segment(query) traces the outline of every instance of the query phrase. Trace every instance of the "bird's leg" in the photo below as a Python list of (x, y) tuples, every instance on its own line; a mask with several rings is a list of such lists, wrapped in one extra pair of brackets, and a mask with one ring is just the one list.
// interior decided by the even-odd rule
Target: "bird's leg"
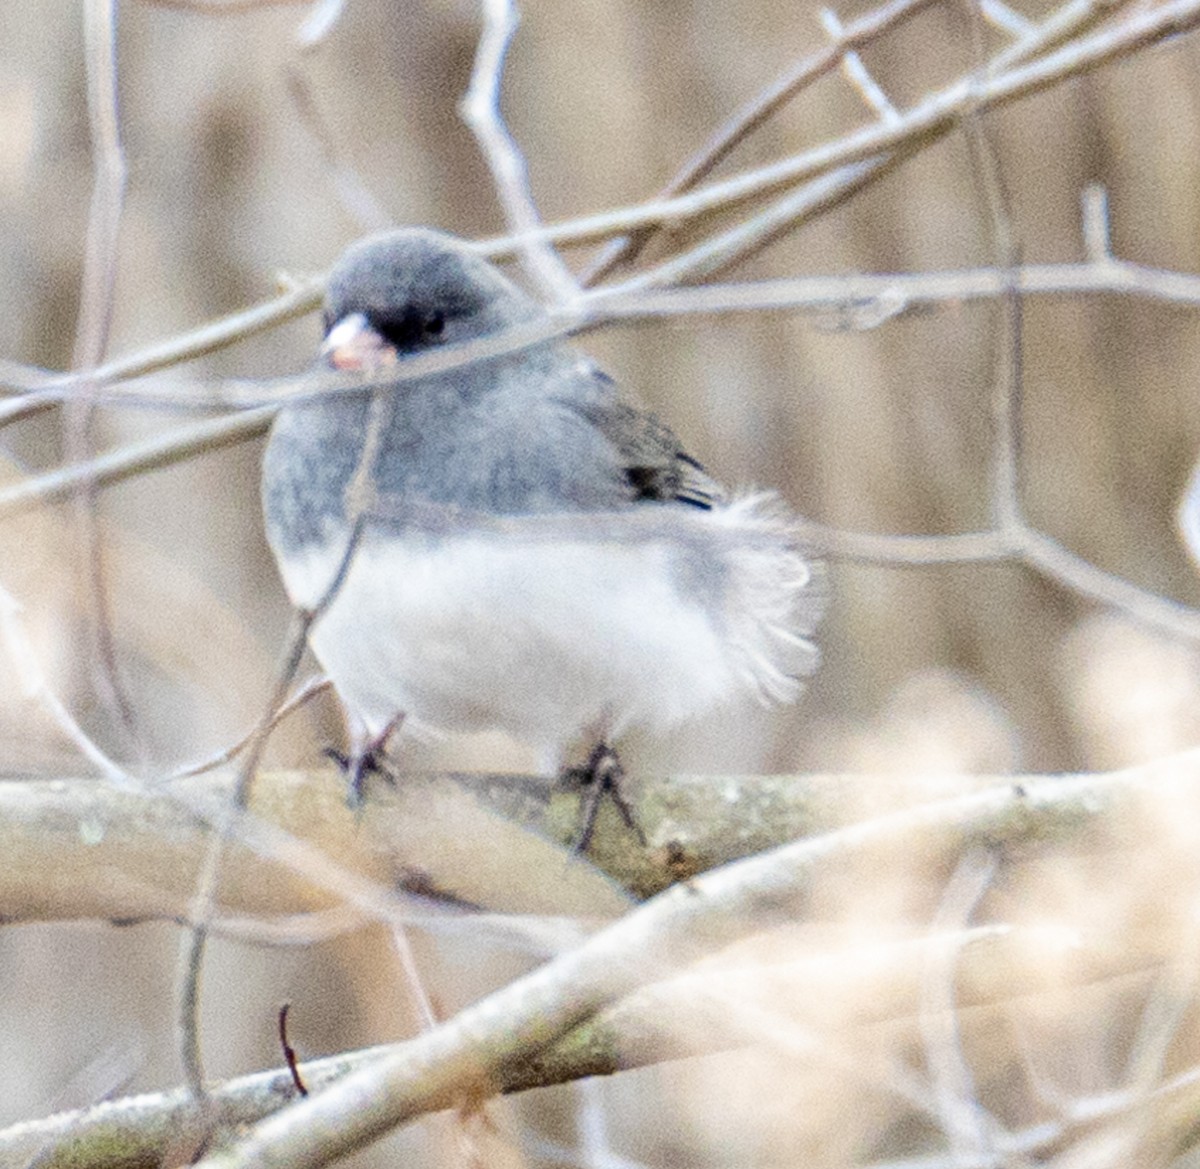
[(572, 854), (585, 853), (591, 842), (601, 801), (606, 793), (610, 796), (625, 825), (636, 834), (643, 847), (647, 843), (645, 835), (636, 820), (632, 807), (621, 788), (625, 773), (617, 754), (607, 743), (601, 741), (595, 747), (582, 767), (568, 768), (562, 774), (562, 780), (583, 790), (580, 827), (572, 846)]
[(355, 810), (361, 808), (365, 798), (365, 784), (368, 775), (374, 772), (389, 778), (389, 773), (386, 767), (386, 747), (391, 736), (398, 731), (404, 720), (404, 712), (398, 712), (377, 734), (371, 735), (356, 720), (349, 728), (350, 749), (345, 753), (333, 747), (325, 748), (324, 754), (333, 760), (345, 776), (347, 784), (347, 805)]

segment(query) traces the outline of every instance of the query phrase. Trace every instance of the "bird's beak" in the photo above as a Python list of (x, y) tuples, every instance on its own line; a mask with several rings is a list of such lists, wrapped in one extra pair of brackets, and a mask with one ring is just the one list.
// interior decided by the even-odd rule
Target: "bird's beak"
[(338, 370), (369, 370), (396, 363), (396, 350), (370, 324), (362, 313), (354, 313), (341, 319), (330, 329), (319, 351), (320, 357)]

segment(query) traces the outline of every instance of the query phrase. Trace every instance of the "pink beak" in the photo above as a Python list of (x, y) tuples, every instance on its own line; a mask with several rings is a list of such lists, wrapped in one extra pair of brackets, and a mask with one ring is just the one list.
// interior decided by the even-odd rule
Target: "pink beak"
[(319, 351), (320, 356), (337, 370), (368, 370), (396, 363), (396, 351), (369, 323), (362, 313), (354, 313), (339, 320), (328, 333)]

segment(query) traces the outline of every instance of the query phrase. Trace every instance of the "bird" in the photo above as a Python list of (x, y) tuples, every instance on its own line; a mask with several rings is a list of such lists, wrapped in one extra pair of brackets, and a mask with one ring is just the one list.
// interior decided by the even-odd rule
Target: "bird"
[(308, 642), (345, 708), (349, 740), (350, 801), (362, 802), (364, 778), (397, 728), (440, 735), (498, 729), (535, 749), (546, 771), (565, 774), (568, 754), (583, 745), (588, 763), (571, 773), (612, 790), (622, 770), (613, 744), (634, 727), (659, 733), (751, 697), (770, 703), (793, 701), (819, 660), (813, 634), (827, 602), (824, 572), (797, 539), (794, 516), (773, 492), (726, 491), (656, 416), (621, 396), (614, 381), (552, 328), (541, 341), (452, 368), (401, 378), (404, 361), (552, 322), (547, 309), (462, 239), (430, 228), (410, 227), (374, 234), (352, 245), (330, 271), (324, 305), (324, 338), (311, 369), (326, 376), (343, 370), (347, 383), (289, 399), (277, 413), (264, 452), (262, 482), (265, 532), (291, 603), (314, 614)]

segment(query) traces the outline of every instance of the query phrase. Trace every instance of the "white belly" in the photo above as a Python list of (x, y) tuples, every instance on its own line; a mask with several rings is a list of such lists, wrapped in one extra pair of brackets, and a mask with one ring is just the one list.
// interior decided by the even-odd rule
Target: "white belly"
[[(817, 651), (806, 638), (820, 610), (820, 595), (807, 566), (786, 540), (783, 522), (755, 511), (755, 501), (743, 501), (711, 513), (687, 513), (685, 522), (701, 534), (683, 549), (672, 539), (536, 539), (467, 533), (430, 540), (372, 528), (365, 534), (339, 592), (310, 635), (313, 649), (350, 711), (376, 734), (400, 712), (421, 724), (451, 732), (497, 729), (543, 749), (567, 743), (588, 728), (602, 727), (615, 737), (631, 725), (666, 728), (744, 693), (785, 700), (799, 692), (793, 675), (813, 669)], [(299, 604), (314, 604), (338, 568), (342, 550), (332, 548), (284, 566), (289, 593)]]

